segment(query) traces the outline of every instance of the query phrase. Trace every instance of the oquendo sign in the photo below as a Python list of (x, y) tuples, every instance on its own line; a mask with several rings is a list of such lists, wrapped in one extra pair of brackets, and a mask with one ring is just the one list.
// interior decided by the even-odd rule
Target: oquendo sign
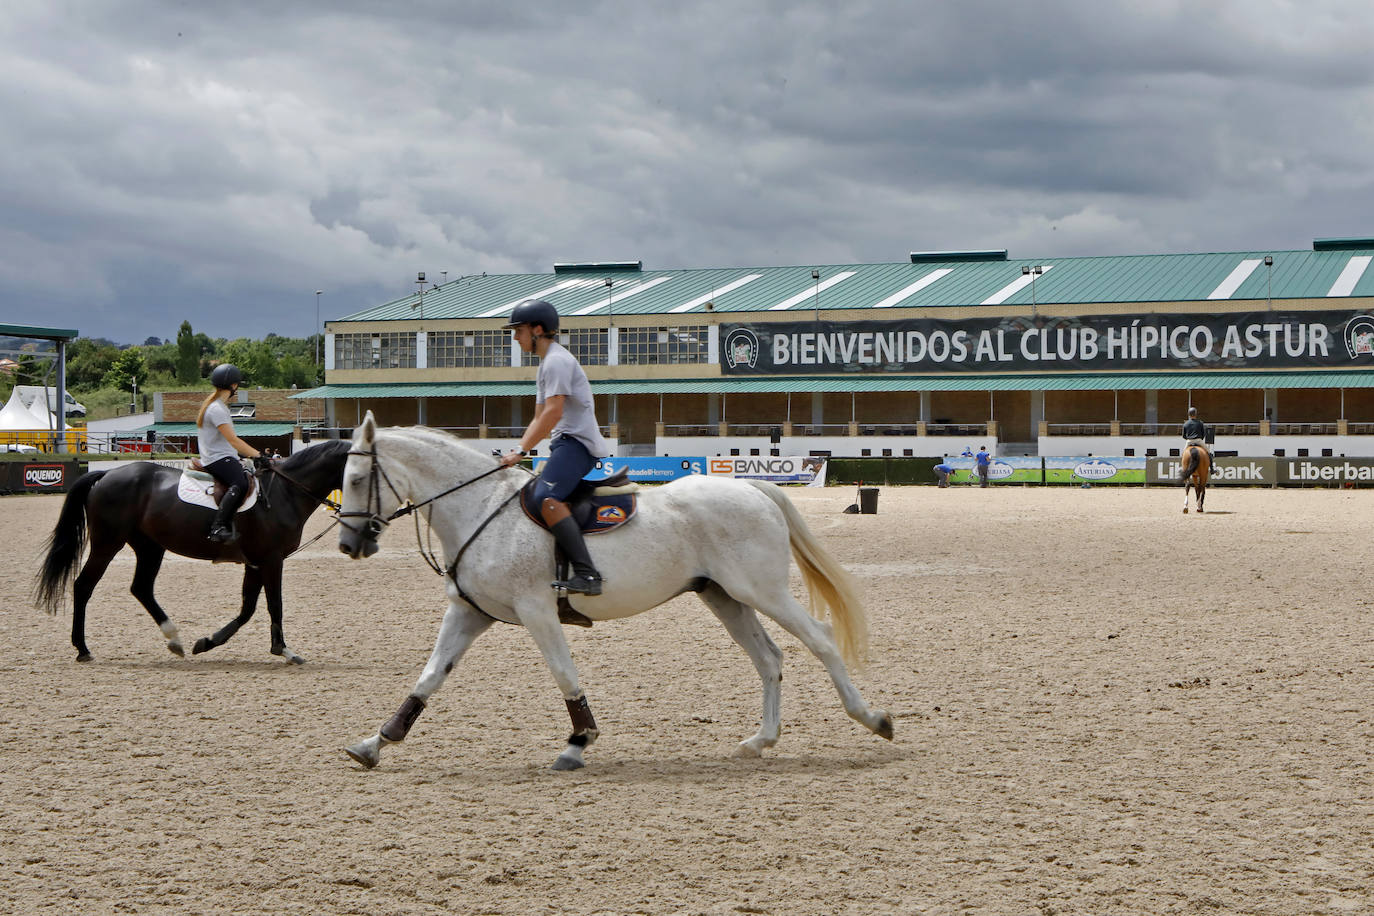
[(960, 372), (1284, 368), (1344, 368), (1374, 365), (1374, 316), (1344, 311), (1284, 312), (1286, 313), (1102, 315), (1064, 317), (1022, 316), (954, 320), (914, 319), (887, 321), (804, 321), (721, 325), (721, 373), (728, 375), (787, 374), (842, 372)]
[(75, 461), (6, 461), (0, 464), (0, 476), (5, 492), (14, 493), (66, 492), (71, 486), (86, 470), (86, 464)]

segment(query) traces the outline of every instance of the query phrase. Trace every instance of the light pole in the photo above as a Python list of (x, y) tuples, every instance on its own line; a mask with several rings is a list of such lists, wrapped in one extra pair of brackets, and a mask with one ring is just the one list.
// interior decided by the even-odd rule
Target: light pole
[(423, 293), (426, 280), (424, 271), (417, 272), (417, 278), (416, 282), (418, 289), (419, 296), (418, 300), (419, 314), (420, 319), (424, 320), (423, 303)]
[(1264, 263), (1267, 273), (1266, 298), (1266, 306), (1267, 310), (1272, 311), (1272, 276), (1273, 256), (1266, 255), (1264, 258)]
[(322, 294), (322, 290), (315, 290), (316, 306), (316, 322), (315, 326), (317, 338), (316, 351), (315, 358), (317, 366), (317, 375), (321, 368), (322, 336), (322, 327), (320, 323), (320, 297)]
[(604, 280), (604, 285), (607, 291), (608, 301), (608, 327), (613, 327), (613, 302), (612, 289), (614, 281), (609, 277)]
[(131, 376), (132, 393), (131, 416), (137, 412), (137, 381), (136, 376)]
[(1021, 272), (1023, 276), (1029, 276), (1032, 293), (1032, 318), (1036, 317), (1037, 313), (1037, 307), (1035, 285), (1035, 279), (1043, 273), (1043, 265), (1025, 266), (1024, 264), (1021, 268)]
[(814, 305), (814, 312), (815, 322), (819, 325), (819, 283), (820, 273), (818, 269), (812, 269), (811, 276), (815, 285), (814, 297), (813, 301)]

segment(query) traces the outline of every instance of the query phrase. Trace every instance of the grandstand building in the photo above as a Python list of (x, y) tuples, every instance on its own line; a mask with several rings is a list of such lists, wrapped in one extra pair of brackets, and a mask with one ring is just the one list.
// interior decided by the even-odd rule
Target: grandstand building
[(322, 401), (329, 426), (352, 427), (368, 409), (387, 425), (427, 424), (503, 445), (521, 432), (533, 413), (533, 368), (501, 326), (517, 301), (547, 298), (562, 315), (561, 340), (585, 365), (609, 439), (621, 455), (729, 455), (938, 456), (985, 444), (1000, 455), (1167, 455), (1179, 448), (1178, 432), (1190, 404), (1216, 429), (1218, 451), (1247, 455), (1374, 455), (1374, 239), (1317, 239), (1309, 250), (1011, 260), (1004, 250), (913, 252), (901, 263), (784, 267), (651, 270), (636, 262), (559, 263), (550, 273), (461, 277), (326, 323), (326, 384), (294, 397)]

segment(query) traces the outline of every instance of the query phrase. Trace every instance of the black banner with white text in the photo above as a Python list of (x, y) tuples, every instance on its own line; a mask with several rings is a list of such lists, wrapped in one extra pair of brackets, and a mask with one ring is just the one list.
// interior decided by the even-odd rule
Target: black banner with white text
[(887, 321), (808, 321), (720, 325), (721, 373), (727, 375), (907, 372), (1071, 371), (1342, 368), (1374, 366), (1374, 316), (1346, 311), (1260, 312), (1219, 315), (1197, 314), (1102, 315), (1065, 317), (1025, 316), (960, 320), (914, 319)]

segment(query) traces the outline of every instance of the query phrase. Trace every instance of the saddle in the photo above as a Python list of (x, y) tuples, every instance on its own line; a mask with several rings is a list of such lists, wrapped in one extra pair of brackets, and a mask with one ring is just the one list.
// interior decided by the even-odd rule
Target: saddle
[[(606, 532), (620, 526), (635, 515), (638, 485), (630, 481), (627, 469), (622, 469), (607, 479), (580, 481), (569, 496), (568, 504), (571, 515), (585, 536)], [(540, 528), (548, 530), (534, 496), (536, 478), (523, 487), (520, 494), (520, 504), (527, 517)], [(571, 607), (565, 593), (560, 592), (557, 600), (560, 622), (577, 626), (592, 627), (592, 621)], [(561, 549), (555, 545), (555, 577), (560, 580), (568, 578), (568, 560)]]
[[(638, 485), (630, 481), (627, 469), (622, 469), (610, 477), (600, 480), (581, 480), (567, 500), (571, 515), (585, 536), (603, 533), (626, 523), (635, 514)], [(529, 519), (541, 528), (548, 530), (534, 497), (535, 477), (522, 489), (520, 497), (521, 507)]]
[[(217, 508), (228, 488), (209, 474), (194, 465), (182, 471), (178, 487), (178, 495), (183, 501), (211, 508)], [(258, 489), (258, 478), (250, 474), (248, 492), (237, 511), (242, 512), (252, 507), (256, 501)]]

